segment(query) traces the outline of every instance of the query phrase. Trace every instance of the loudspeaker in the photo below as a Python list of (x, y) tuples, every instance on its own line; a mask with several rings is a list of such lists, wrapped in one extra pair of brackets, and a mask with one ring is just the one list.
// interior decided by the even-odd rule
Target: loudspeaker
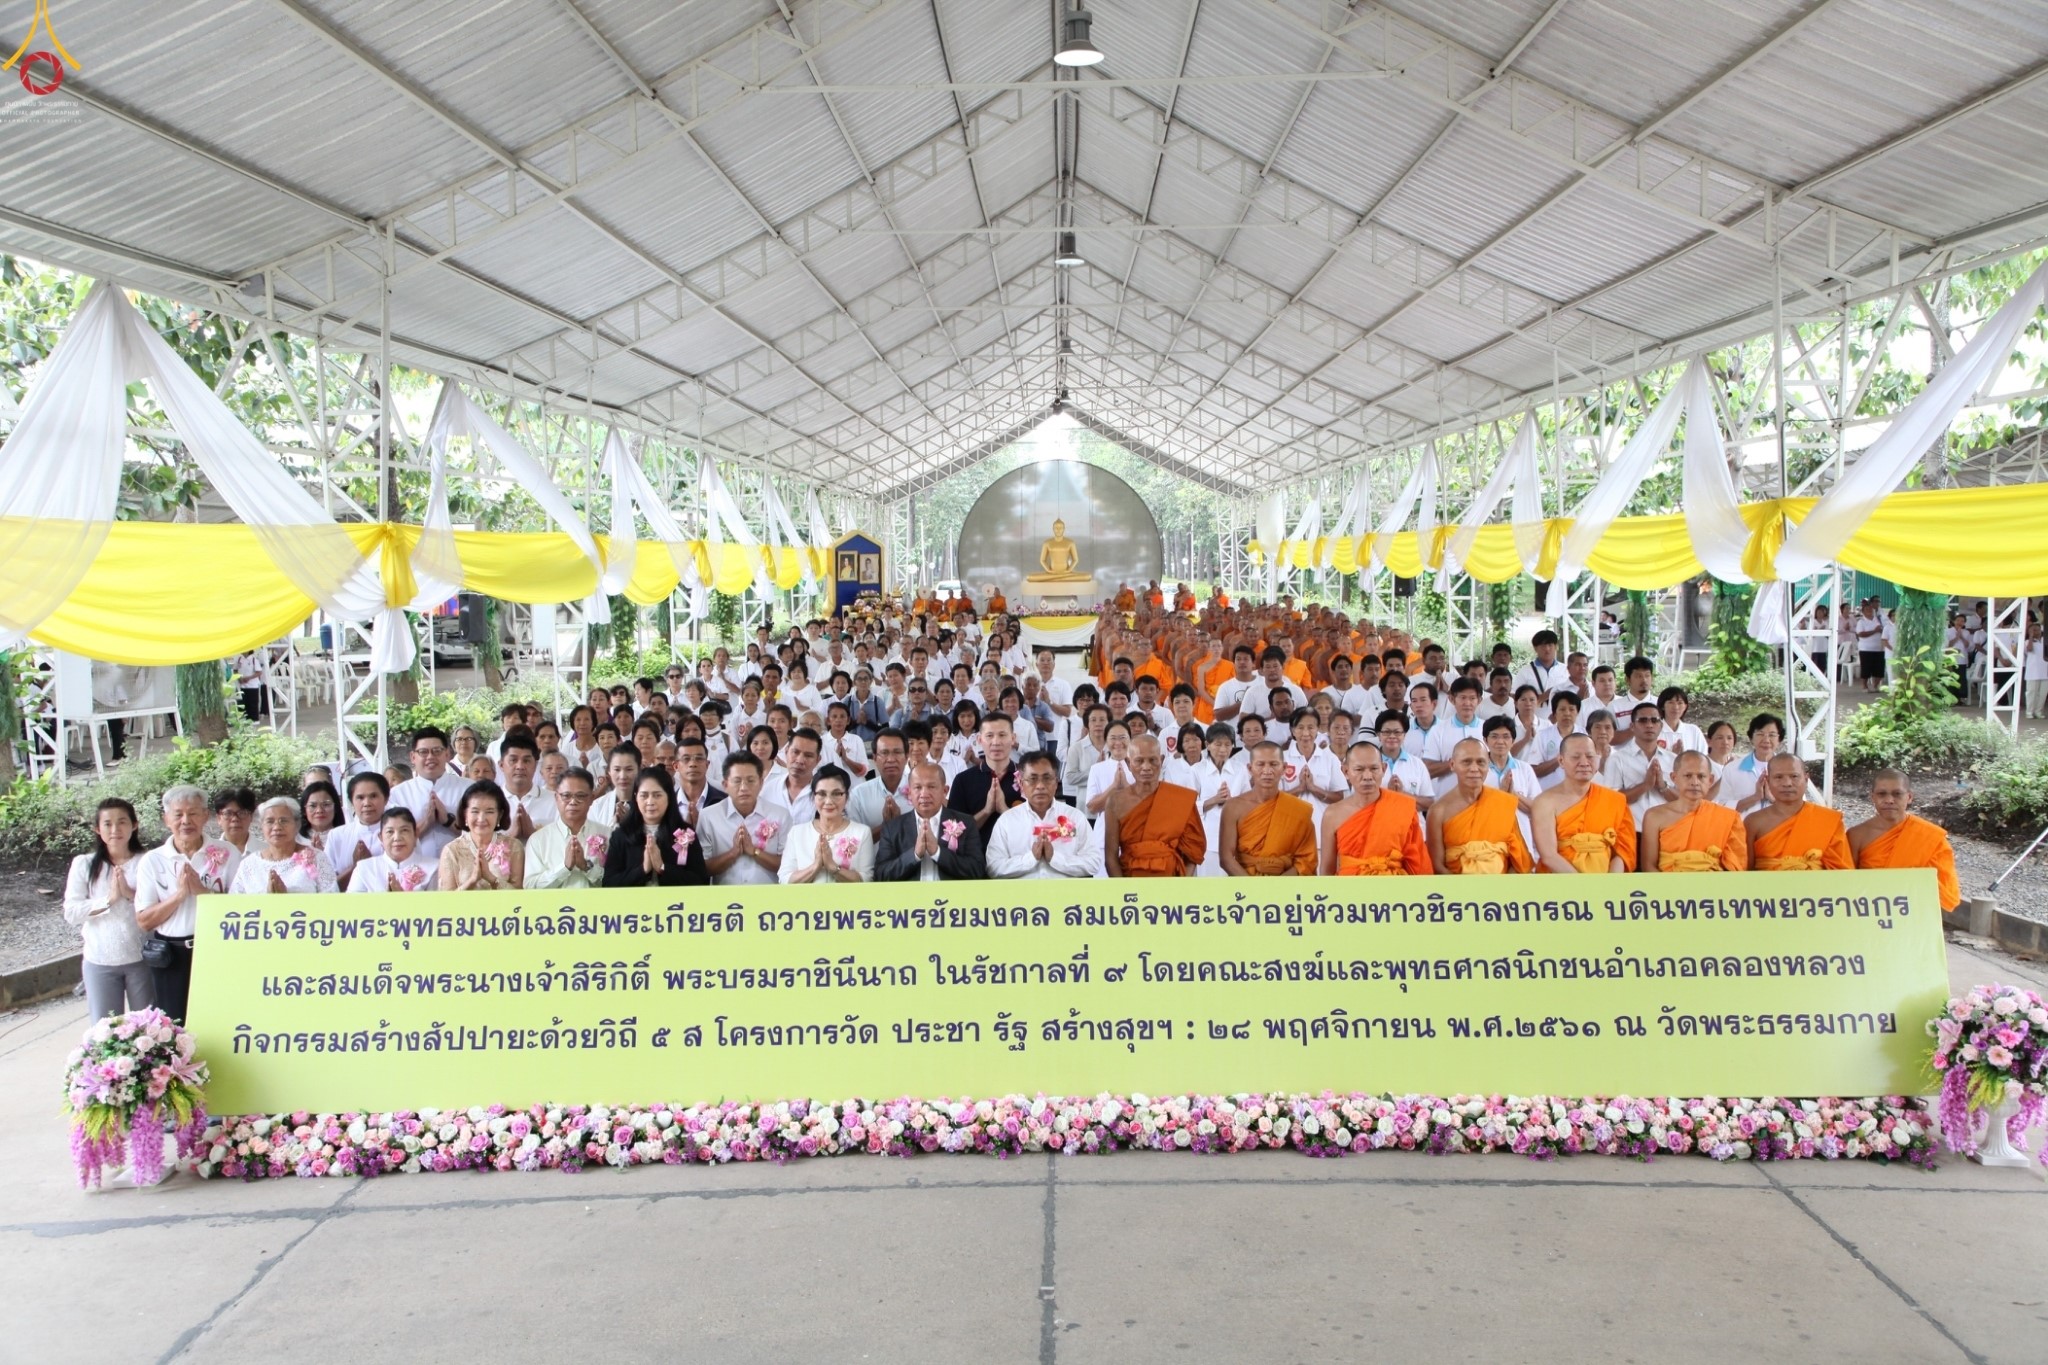
[(465, 642), (473, 645), (486, 643), (489, 628), (484, 599), (479, 595), (464, 593), (459, 598), (460, 637)]
[(1393, 595), (1397, 598), (1411, 598), (1416, 595), (1417, 585), (1417, 579), (1412, 577), (1405, 577), (1395, 574), (1393, 582)]

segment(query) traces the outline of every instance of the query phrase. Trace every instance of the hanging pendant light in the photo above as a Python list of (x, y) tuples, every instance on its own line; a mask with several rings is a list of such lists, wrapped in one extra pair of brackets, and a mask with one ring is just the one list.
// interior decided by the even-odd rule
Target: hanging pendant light
[(1084, 264), (1084, 260), (1078, 252), (1076, 236), (1072, 231), (1059, 233), (1057, 241), (1057, 249), (1053, 264), (1063, 267), (1075, 267)]
[(1104, 54), (1091, 43), (1092, 14), (1087, 9), (1077, 8), (1068, 12), (1064, 20), (1062, 43), (1053, 60), (1059, 65), (1076, 68), (1096, 65), (1104, 60)]

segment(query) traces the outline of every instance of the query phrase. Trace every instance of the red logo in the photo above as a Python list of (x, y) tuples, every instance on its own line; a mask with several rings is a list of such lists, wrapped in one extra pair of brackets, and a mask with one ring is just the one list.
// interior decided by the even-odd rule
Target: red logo
[[(78, 64), (58, 37), (48, 13), (48, 0), (36, 0), (32, 23), (22, 42), (4, 64), (0, 64), (0, 70), (13, 70), (19, 65), (18, 76), (24, 89), (32, 96), (40, 97), (56, 92), (61, 86), (69, 68), (77, 68)], [(39, 30), (46, 36), (50, 48), (28, 51)]]

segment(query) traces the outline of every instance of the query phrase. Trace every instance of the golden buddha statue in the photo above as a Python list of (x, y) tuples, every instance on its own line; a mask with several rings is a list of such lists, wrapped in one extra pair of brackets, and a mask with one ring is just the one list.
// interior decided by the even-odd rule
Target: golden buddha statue
[(1092, 583), (1092, 575), (1077, 571), (1080, 558), (1078, 548), (1066, 535), (1063, 520), (1056, 519), (1053, 524), (1053, 535), (1042, 544), (1040, 559), (1041, 573), (1028, 575), (1025, 581), (1032, 584), (1062, 586), (1082, 586)]

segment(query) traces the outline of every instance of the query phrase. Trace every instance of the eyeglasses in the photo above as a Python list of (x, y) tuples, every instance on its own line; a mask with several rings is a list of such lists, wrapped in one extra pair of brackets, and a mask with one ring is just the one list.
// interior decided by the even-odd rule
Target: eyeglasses
[(421, 758), (430, 758), (442, 756), (450, 752), (447, 748), (440, 746), (415, 745), (412, 751), (415, 756)]

